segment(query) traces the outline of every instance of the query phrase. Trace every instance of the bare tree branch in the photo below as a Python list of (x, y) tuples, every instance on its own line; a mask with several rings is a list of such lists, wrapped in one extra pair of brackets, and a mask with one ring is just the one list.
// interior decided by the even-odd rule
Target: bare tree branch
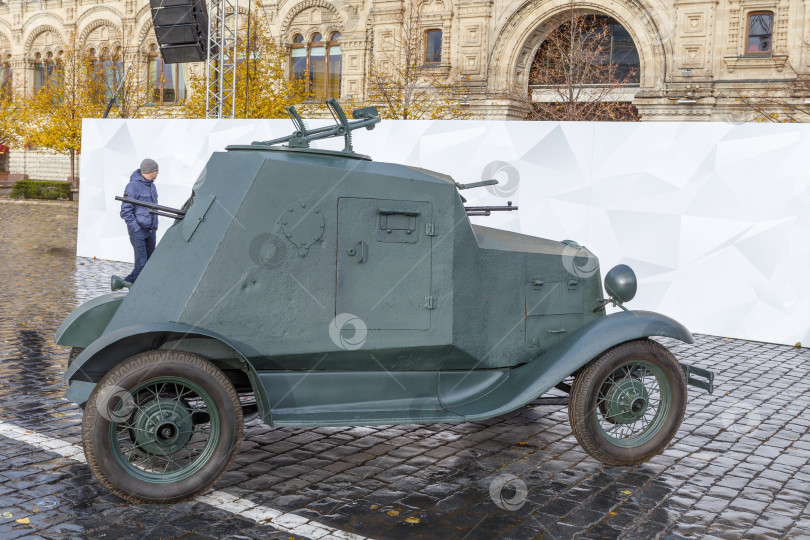
[(618, 101), (619, 94), (638, 79), (638, 71), (622, 71), (611, 56), (612, 28), (604, 19), (577, 11), (572, 1), (564, 17), (559, 19), (560, 25), (546, 37), (532, 63), (528, 92), (523, 88), (515, 88), (509, 94), (510, 98), (519, 102), (528, 112), (526, 119), (533, 120), (577, 121), (596, 120), (606, 121), (629, 120), (638, 120), (639, 116), (631, 102)]
[(793, 75), (793, 80), (778, 84), (771, 84), (763, 91), (761, 84), (753, 88), (745, 88), (742, 84), (737, 86), (732, 92), (735, 102), (739, 104), (741, 119), (763, 122), (790, 123), (810, 121), (810, 72), (798, 70), (788, 59), (785, 70)]
[(401, 119), (463, 119), (472, 117), (463, 97), (468, 93), (465, 84), (468, 79), (457, 74), (448, 74), (445, 65), (426, 64), (423, 54), (426, 39), (425, 28), (420, 22), (420, 2), (416, 0), (405, 0), (402, 11), (397, 18), (397, 27), (390, 33), (384, 33), (380, 50), (375, 50), (367, 81), (367, 104), (378, 106), (382, 117)]

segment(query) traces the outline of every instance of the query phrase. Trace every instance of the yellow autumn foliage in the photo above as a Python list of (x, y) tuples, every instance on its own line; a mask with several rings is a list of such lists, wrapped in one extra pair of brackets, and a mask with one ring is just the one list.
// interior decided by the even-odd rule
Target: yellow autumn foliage
[[(251, 20), (250, 37), (248, 42), (246, 28), (239, 31), (236, 50), (237, 57), (234, 118), (278, 118), (287, 117), (286, 107), (299, 104), (308, 100), (311, 96), (306, 90), (305, 81), (288, 77), (288, 59), (286, 49), (275, 42), (270, 33), (266, 22), (259, 14)], [(206, 118), (206, 76), (203, 72), (191, 76), (189, 82), (190, 95), (183, 105), (183, 115), (188, 118)], [(255, 10), (261, 14), (261, 9)]]
[(77, 41), (74, 36), (71, 44), (66, 44), (57, 62), (53, 76), (41, 89), (23, 100), (24, 105), (20, 118), (26, 130), (20, 135), (25, 143), (53, 150), (62, 154), (80, 150), (82, 118), (101, 117), (105, 108), (103, 80), (95, 70), (87, 52)]
[(105, 107), (103, 78), (96, 72), (87, 52), (79, 43), (74, 33), (57, 58), (52, 77), (36, 92), (13, 96), (10, 108), (13, 112), (13, 126), (8, 127), (17, 143), (43, 148), (71, 155), (71, 176), (75, 176), (75, 154), (80, 151), (81, 141), (82, 119), (102, 116)]
[(8, 94), (0, 93), (0, 144), (6, 146), (11, 146), (15, 143), (16, 139), (17, 126), (18, 122), (17, 117), (18, 113), (12, 99), (12, 94)]

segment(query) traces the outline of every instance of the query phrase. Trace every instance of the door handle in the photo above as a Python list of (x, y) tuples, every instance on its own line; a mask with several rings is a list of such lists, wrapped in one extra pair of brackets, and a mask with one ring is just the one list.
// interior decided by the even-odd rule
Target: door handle
[(392, 215), (402, 215), (410, 217), (415, 217), (420, 215), (420, 212), (415, 210), (403, 210), (383, 208), (379, 208), (378, 213), (385, 216)]
[(367, 258), (368, 247), (366, 243), (362, 241), (361, 241), (357, 244), (359, 244), (359, 250), (360, 256), (359, 263), (363, 263), (366, 262)]

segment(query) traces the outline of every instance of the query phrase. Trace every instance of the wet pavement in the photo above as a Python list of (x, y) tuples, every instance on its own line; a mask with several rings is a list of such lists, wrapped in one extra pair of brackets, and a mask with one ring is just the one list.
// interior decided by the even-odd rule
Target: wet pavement
[[(272, 429), (255, 420), (247, 424), (241, 450), (232, 469), (216, 485), (217, 494), (240, 499), (243, 508), (212, 503), (213, 496), (171, 506), (128, 504), (105, 490), (82, 462), (64, 456), (80, 442), (81, 409), (65, 400), (61, 380), (69, 351), (52, 343), (54, 331), (74, 306), (106, 291), (110, 273), (127, 274), (130, 265), (75, 257), (76, 206), (71, 203), (41, 204), (0, 202), (0, 424), (11, 426), (0, 439), (0, 538), (36, 537), (55, 538), (350, 538), (346, 533), (381, 539), (419, 538), (514, 539), (539, 538), (810, 538), (810, 350), (700, 335), (693, 346), (662, 340), (683, 361), (718, 372), (714, 396), (690, 387), (686, 417), (675, 439), (662, 454), (637, 467), (607, 467), (586, 455), (572, 435), (565, 406), (536, 404), (488, 421), (451, 425), (297, 429)], [(281, 512), (287, 521), (263, 522), (262, 512)], [(320, 524), (322, 528), (285, 527), (278, 523)], [(64, 443), (62, 450), (47, 450)]]

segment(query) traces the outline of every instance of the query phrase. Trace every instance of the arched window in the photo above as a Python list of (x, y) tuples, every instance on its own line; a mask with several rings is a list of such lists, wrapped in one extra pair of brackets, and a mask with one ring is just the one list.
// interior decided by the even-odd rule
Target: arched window
[(307, 68), (307, 49), (303, 41), (303, 35), (298, 34), (293, 37), (293, 44), (291, 50), (291, 59), (290, 64), (291, 76), (298, 79), (303, 79), (305, 76)]
[(342, 62), (342, 55), (339, 43), (340, 33), (335, 31), (330, 37), (328, 48), (328, 75), (327, 97), (338, 99), (340, 96), (340, 86)]
[(185, 99), (185, 84), (182, 67), (182, 63), (170, 64), (165, 64), (161, 56), (157, 44), (151, 44), (148, 60), (148, 87), (149, 89), (148, 98), (151, 103), (178, 103)]
[(326, 49), (322, 41), (322, 37), (320, 33), (312, 35), (311, 44), (309, 51), (309, 89), (313, 94), (315, 99), (324, 99), (326, 86)]
[(315, 99), (338, 98), (340, 94), (340, 78), (342, 63), (342, 56), (339, 43), (340, 33), (336, 31), (329, 36), (328, 41), (324, 41), (322, 34), (318, 33), (311, 36), (308, 44), (304, 43), (304, 37), (300, 34), (294, 35), (291, 49), (290, 68), (291, 77), (305, 80), (307, 84), (307, 91), (311, 92)]
[(11, 96), (12, 86), (12, 72), (10, 63), (4, 60), (0, 60), (0, 83), (0, 97), (7, 98)]
[(34, 62), (34, 91), (37, 92), (52, 81), (56, 70), (56, 66), (52, 52), (48, 52), (44, 58), (40, 52), (36, 54)]
[[(95, 83), (101, 85), (104, 77), (102, 66), (102, 62), (99, 57), (99, 53), (94, 47), (88, 48), (88, 59), (92, 67), (92, 74)], [(97, 99), (101, 102), (104, 98), (103, 92), (99, 92)], [(103, 86), (98, 86), (99, 90), (103, 90)]]
[(624, 27), (612, 18), (601, 15), (578, 15), (571, 21), (566, 21), (550, 33), (540, 46), (533, 62), (530, 78), (530, 85), (541, 86), (555, 86), (572, 83), (576, 86), (603, 85), (638, 85), (640, 80), (640, 65), (638, 52), (630, 35)]
[(102, 64), (101, 53), (97, 49), (93, 48), (88, 48), (88, 57), (93, 69), (94, 75), (98, 80), (103, 80), (103, 69)]
[(105, 47), (101, 60), (101, 64), (103, 75), (105, 100), (108, 101), (113, 97), (123, 77), (123, 63), (121, 47), (117, 47), (112, 55)]
[(114, 89), (110, 87), (111, 83), (110, 76), (113, 66), (113, 64), (108, 47), (103, 47), (99, 60), (96, 64), (98, 69), (100, 69), (100, 73), (103, 90), (103, 97), (105, 101), (109, 101), (113, 93)]

